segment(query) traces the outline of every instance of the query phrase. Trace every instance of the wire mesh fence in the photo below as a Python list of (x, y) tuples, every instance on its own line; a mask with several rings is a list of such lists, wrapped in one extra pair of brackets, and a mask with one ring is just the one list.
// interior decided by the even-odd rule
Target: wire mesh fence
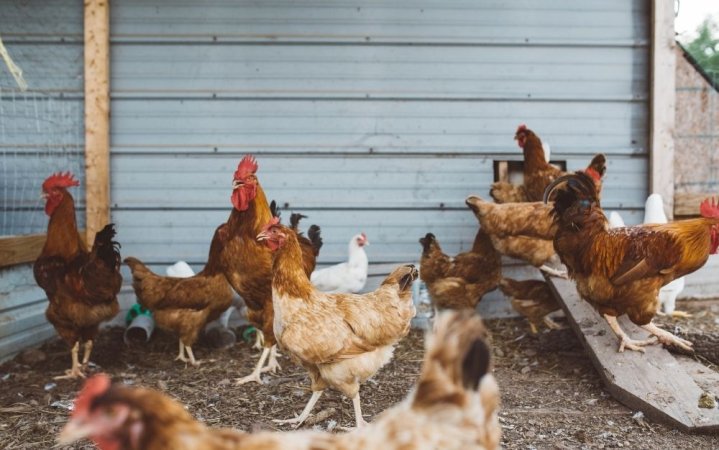
[[(47, 176), (56, 171), (72, 171), (81, 182), (81, 186), (72, 190), (78, 210), (82, 211), (84, 195), (83, 190), (84, 167), (82, 127), (83, 117), (82, 103), (53, 93), (31, 92), (21, 92), (17, 89), (0, 85), (0, 236), (17, 235), (45, 232), (47, 220), (44, 214), (44, 203), (40, 196), (42, 183)], [(78, 214), (79, 227), (83, 225), (84, 215)], [(7, 86), (13, 80), (3, 79), (1, 83)]]
[(719, 70), (699, 66), (687, 52), (680, 51), (677, 57), (675, 155), (675, 192), (683, 194), (698, 194), (719, 192)]

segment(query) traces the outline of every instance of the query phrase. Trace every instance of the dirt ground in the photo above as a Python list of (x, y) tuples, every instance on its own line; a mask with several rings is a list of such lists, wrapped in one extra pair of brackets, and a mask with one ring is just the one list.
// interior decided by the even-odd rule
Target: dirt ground
[[(488, 321), (488, 326), (492, 331), (495, 356), (495, 374), (502, 392), (501, 423), (503, 427), (503, 447), (510, 449), (628, 448), (635, 449), (719, 449), (719, 436), (689, 435), (649, 420), (631, 418), (635, 412), (624, 407), (609, 396), (579, 342), (570, 330), (546, 331), (531, 336), (526, 321), (518, 319)], [(194, 353), (205, 362), (197, 370), (174, 360), (178, 345), (174, 337), (156, 332), (148, 346), (128, 349), (122, 342), (122, 329), (115, 328), (103, 331), (96, 345), (93, 359), (97, 366), (91, 371), (104, 371), (128, 384), (147, 386), (162, 390), (184, 403), (195, 417), (211, 425), (246, 429), (280, 429), (270, 419), (291, 417), (300, 412), (309, 397), (309, 383), (303, 371), (282, 356), (283, 371), (276, 376), (265, 375), (266, 385), (234, 386), (233, 379), (250, 372), (259, 354), (244, 342), (227, 349), (215, 350), (199, 342)], [(0, 449), (47, 449), (53, 446), (55, 437), (66, 420), (67, 408), (81, 385), (79, 381), (53, 381), (52, 376), (60, 374), (70, 365), (69, 350), (59, 341), (52, 341), (37, 351), (30, 352), (0, 366)], [(398, 345), (394, 360), (361, 389), (363, 412), (368, 420), (404, 397), (416, 380), (423, 353), (423, 337), (421, 331), (414, 331)], [(691, 319), (659, 319), (666, 327), (716, 333), (719, 329), (719, 302), (684, 302), (680, 307), (695, 314)], [(325, 428), (353, 426), (354, 422), (351, 402), (334, 391), (322, 397), (314, 412), (327, 418), (313, 425)], [(73, 448), (93, 448), (87, 444)]]

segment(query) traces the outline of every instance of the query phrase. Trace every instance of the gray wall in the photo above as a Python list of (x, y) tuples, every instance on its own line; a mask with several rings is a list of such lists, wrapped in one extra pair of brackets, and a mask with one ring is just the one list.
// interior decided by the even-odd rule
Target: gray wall
[[(39, 194), (41, 183), (51, 172), (71, 170), (82, 182), (84, 178), (82, 4), (80, 0), (14, 0), (3, 2), (0, 8), (0, 35), (11, 57), (23, 71), (29, 90), (21, 92), (4, 64), (0, 60), (0, 236), (46, 232), (47, 220)], [(47, 302), (44, 292), (34, 283), (30, 264), (0, 270), (0, 361), (23, 349), (38, 344), (56, 334), (43, 315)], [(71, 190), (78, 204), (78, 216), (80, 227), (84, 224), (84, 191), (82, 186)]]
[(648, 40), (649, 11), (647, 1), (421, 1), (390, 4), (382, 1), (202, 2), (133, 0), (112, 3), (112, 219), (117, 222), (124, 252), (161, 266), (181, 258), (195, 264), (204, 262), (213, 227), (228, 217), (231, 174), (244, 153), (255, 152), (260, 164), (259, 177), (269, 197), (311, 216), (308, 223), (321, 224), (325, 241), (320, 262), (337, 262), (345, 258), (346, 241), (356, 232), (365, 231), (373, 245), (367, 249), (372, 263), (394, 263), (419, 259), (418, 237), (431, 230), (449, 253), (469, 248), (477, 225), (462, 201), (468, 193), (487, 194), (492, 178), (492, 159), (522, 159), (512, 137), (518, 123), (526, 122), (552, 145), (553, 159), (566, 160), (570, 169), (583, 168), (594, 153), (604, 151), (610, 158), (604, 201), (607, 208), (621, 210), (627, 222), (638, 222), (647, 192)]

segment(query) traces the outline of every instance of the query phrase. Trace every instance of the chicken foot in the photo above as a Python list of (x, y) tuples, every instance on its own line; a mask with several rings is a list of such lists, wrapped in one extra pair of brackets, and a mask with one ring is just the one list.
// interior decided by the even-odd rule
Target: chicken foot
[(312, 395), (310, 399), (304, 409), (300, 415), (296, 417), (291, 419), (277, 420), (272, 421), (279, 424), (290, 424), (294, 425), (294, 428), (298, 428), (309, 416), (313, 408), (323, 393), (325, 391), (313, 391)]
[(255, 342), (252, 348), (258, 350), (263, 350), (264, 346), (264, 336), (263, 332), (257, 329), (256, 330), (256, 337)]
[(552, 330), (561, 330), (567, 328), (563, 326), (554, 321), (549, 315), (547, 315), (542, 318), (542, 320), (546, 327)]
[(85, 366), (89, 363), (90, 355), (92, 351), (93, 347), (93, 340), (89, 340), (85, 342), (84, 347), (84, 353), (82, 363), (83, 366)]
[(659, 343), (670, 346), (673, 345), (679, 347), (690, 352), (693, 352), (692, 345), (693, 347), (693, 343), (678, 337), (671, 333), (658, 327), (653, 323), (653, 322), (650, 323), (642, 326), (642, 328), (648, 331), (653, 335), (657, 337)]
[(262, 373), (262, 369), (267, 358), (270, 352), (270, 348), (265, 347), (255, 368), (252, 373), (244, 377), (236, 379), (235, 382), (236, 385), (241, 385), (253, 381), (259, 384), (263, 384), (260, 374)]
[(355, 414), (356, 422), (356, 426), (358, 429), (363, 427), (368, 424), (364, 419), (362, 415), (360, 401), (359, 391), (352, 399)]
[(619, 325), (616, 317), (606, 314), (603, 316), (614, 332), (620, 340), (619, 352), (624, 352), (624, 348), (644, 353), (645, 351), (644, 346), (656, 344), (658, 342), (655, 338), (651, 338), (644, 340), (634, 340), (628, 337)]
[(568, 275), (566, 270), (558, 270), (551, 267), (545, 264), (543, 264), (543, 265), (539, 267), (539, 270), (551, 276), (567, 279)]
[(71, 351), (72, 363), (72, 368), (66, 371), (65, 375), (59, 376), (54, 377), (54, 379), (68, 379), (85, 378), (85, 374), (82, 372), (81, 367), (79, 361), (79, 351), (80, 343), (78, 340), (73, 347)]
[(188, 360), (185, 356), (185, 347), (180, 338), (179, 343), (179, 353), (175, 360), (179, 360), (183, 362), (188, 362)]
[(270, 348), (269, 359), (267, 366), (261, 369), (261, 372), (269, 372), (274, 373), (278, 370), (282, 370), (282, 369), (277, 359), (278, 354), (277, 343)]

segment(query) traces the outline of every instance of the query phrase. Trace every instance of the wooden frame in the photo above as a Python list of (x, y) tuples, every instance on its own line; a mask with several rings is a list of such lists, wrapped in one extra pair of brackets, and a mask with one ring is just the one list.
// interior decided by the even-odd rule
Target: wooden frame
[(46, 234), (33, 234), (21, 236), (7, 237), (0, 238), (0, 268), (24, 263), (33, 262), (37, 258), (41, 251), (46, 239)]
[(110, 215), (109, 153), (110, 149), (109, 132), (109, 111), (110, 107), (109, 88), (110, 65), (109, 52), (109, 0), (84, 0), (84, 69), (85, 91), (85, 155), (86, 171), (85, 175), (86, 209), (86, 242), (93, 242), (95, 233), (108, 223)]
[(676, 65), (674, 25), (674, 0), (652, 0), (651, 73), (650, 123), (649, 147), (650, 151), (650, 193), (660, 193), (664, 201), (665, 210), (670, 220), (673, 216), (674, 188), (674, 142), (673, 137), (675, 122), (675, 91)]

